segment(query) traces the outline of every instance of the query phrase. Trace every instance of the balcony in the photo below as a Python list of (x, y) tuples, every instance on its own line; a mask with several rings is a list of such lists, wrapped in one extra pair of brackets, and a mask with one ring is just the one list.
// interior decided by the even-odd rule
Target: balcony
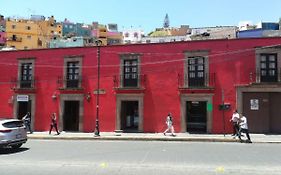
[(145, 90), (146, 80), (146, 75), (142, 74), (137, 74), (137, 77), (134, 79), (129, 79), (125, 80), (123, 75), (115, 75), (113, 78), (114, 89), (117, 90), (127, 90), (125, 91), (131, 90), (138, 91), (138, 90), (142, 91)]
[(61, 77), (62, 76), (58, 77), (57, 81), (58, 89), (63, 90), (81, 90), (84, 89), (80, 86), (82, 86), (82, 76), (79, 76), (75, 79), (69, 79), (69, 78), (65, 76)]
[(274, 73), (272, 72), (270, 73), (269, 71), (263, 72), (258, 68), (257, 69), (250, 71), (249, 75), (250, 83), (253, 84), (281, 84), (281, 68), (275, 72)]
[(8, 37), (6, 41), (18, 42), (22, 42), (22, 38), (20, 37)]
[(188, 79), (187, 74), (178, 74), (178, 87), (180, 90), (189, 89), (214, 89), (215, 85), (215, 80), (216, 74), (214, 73), (206, 73), (205, 72), (204, 77), (200, 78), (190, 79)]
[(34, 91), (35, 89), (35, 79), (34, 77), (30, 77), (30, 80), (22, 80), (20, 77), (20, 79), (13, 77), (11, 80), (11, 89), (15, 90), (24, 91)]

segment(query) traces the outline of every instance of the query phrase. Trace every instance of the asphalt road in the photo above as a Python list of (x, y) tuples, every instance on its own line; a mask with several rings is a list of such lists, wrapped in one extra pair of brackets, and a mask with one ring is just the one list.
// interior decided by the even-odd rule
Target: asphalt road
[(262, 175), (266, 174), (275, 175), (281, 175), (281, 157), (280, 144), (252, 144), (230, 143), (212, 143), (206, 142), (202, 143), (190, 142), (185, 142), (121, 141), (81, 141), (59, 140), (30, 140), (22, 148), (16, 151), (8, 150), (0, 150), (0, 175), (42, 175), (58, 174), (75, 175), (91, 174), (100, 175), (104, 174), (133, 175), (170, 175), (189, 174), (194, 175), (209, 174), (213, 175), (224, 174)]

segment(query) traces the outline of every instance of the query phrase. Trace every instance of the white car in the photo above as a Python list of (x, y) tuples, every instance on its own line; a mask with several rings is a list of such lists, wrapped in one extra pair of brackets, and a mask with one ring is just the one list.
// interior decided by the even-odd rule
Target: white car
[(22, 145), (22, 144), (26, 143), (27, 139), (27, 132), (25, 127), (23, 121), (16, 119), (1, 119), (0, 117), (0, 148), (4, 148), (9, 147), (14, 148), (16, 149), (21, 147)]

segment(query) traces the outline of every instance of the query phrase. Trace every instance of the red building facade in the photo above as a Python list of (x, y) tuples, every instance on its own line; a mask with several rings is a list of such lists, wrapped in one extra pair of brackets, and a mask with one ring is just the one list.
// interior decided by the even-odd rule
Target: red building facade
[(281, 38), (260, 38), (255, 39), (213, 40), (168, 43), (109, 46), (100, 46), (100, 90), (97, 89), (98, 68), (97, 59), (98, 47), (49, 49), (0, 52), (0, 87), (1, 91), (0, 112), (0, 117), (22, 118), (26, 112), (30, 111), (32, 118), (32, 126), (35, 131), (45, 131), (49, 129), (51, 113), (57, 112), (59, 129), (65, 131), (93, 132), (95, 128), (97, 92), (99, 95), (99, 110), (100, 132), (110, 132), (116, 130), (122, 130), (126, 132), (162, 132), (165, 128), (165, 121), (168, 111), (172, 113), (176, 132), (225, 133), (233, 132), (229, 121), (233, 110), (237, 109), (248, 117), (250, 131), (260, 133), (281, 133), (281, 72)]

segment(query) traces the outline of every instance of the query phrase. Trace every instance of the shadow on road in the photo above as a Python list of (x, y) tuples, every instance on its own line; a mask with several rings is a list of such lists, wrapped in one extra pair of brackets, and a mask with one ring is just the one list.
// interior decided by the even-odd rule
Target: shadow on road
[(24, 147), (16, 149), (8, 148), (0, 148), (0, 155), (13, 154), (23, 152), (28, 150), (31, 148), (27, 148)]

